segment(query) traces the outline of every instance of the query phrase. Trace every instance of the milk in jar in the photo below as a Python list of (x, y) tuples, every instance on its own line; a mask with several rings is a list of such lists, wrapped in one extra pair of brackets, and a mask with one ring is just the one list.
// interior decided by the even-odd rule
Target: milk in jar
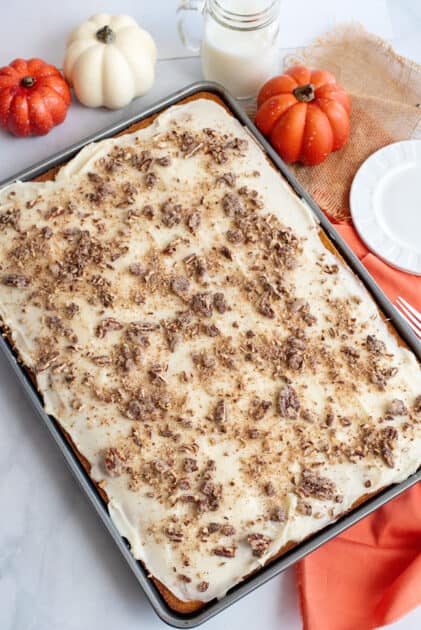
[(237, 98), (247, 98), (255, 96), (264, 82), (278, 72), (280, 55), (278, 50), (279, 10), (279, 2), (270, 2), (262, 0), (226, 0), (219, 2), (207, 1), (208, 13), (205, 20), (203, 41), (201, 50), (203, 75), (206, 80), (216, 81), (224, 86)]

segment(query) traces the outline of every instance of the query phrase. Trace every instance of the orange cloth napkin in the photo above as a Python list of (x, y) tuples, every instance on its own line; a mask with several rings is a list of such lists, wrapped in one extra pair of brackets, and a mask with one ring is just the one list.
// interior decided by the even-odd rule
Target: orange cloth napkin
[[(297, 565), (297, 579), (304, 630), (370, 630), (393, 622), (421, 603), (421, 483), (407, 491), (311, 554)], [(393, 303), (399, 294), (421, 312), (421, 278), (395, 270), (369, 252), (350, 223), (336, 223), (336, 228)]]

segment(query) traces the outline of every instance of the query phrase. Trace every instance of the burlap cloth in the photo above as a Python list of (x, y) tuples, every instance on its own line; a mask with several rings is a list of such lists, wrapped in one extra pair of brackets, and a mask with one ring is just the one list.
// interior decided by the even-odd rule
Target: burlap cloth
[(390, 143), (411, 138), (421, 139), (421, 65), (398, 55), (387, 42), (367, 31), (357, 23), (337, 27), (322, 37), (298, 55), (290, 55), (284, 59), (284, 69), (298, 62), (314, 68), (326, 69), (334, 73), (338, 82), (350, 93), (352, 99), (351, 134), (345, 147), (329, 156), (325, 162), (315, 167), (293, 166), (292, 170), (304, 187), (320, 206), (335, 219), (350, 219), (349, 202), (349, 190), (355, 174), (359, 167), (373, 152)]

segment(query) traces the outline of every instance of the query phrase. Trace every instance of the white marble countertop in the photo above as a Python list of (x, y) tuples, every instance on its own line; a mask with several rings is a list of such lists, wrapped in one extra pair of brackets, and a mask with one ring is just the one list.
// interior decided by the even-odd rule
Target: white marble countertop
[[(22, 393), (4, 358), (0, 356), (0, 502), (2, 509), (0, 524), (0, 630), (113, 630), (164, 629), (164, 625), (153, 612), (135, 579), (65, 466), (60, 454)], [(17, 57), (40, 56), (61, 66), (65, 36), (73, 26), (95, 12), (102, 10), (133, 15), (155, 36), (159, 51), (156, 85), (146, 97), (136, 100), (125, 110), (114, 112), (90, 110), (74, 104), (65, 123), (48, 136), (35, 139), (15, 139), (0, 131), (0, 181), (108, 125), (141, 111), (163, 96), (201, 78), (199, 60), (183, 48), (177, 38), (175, 19), (176, 0), (106, 0), (77, 0), (59, 4), (50, 0), (16, 0), (3, 4), (0, 24), (0, 66)], [(311, 0), (284, 0), (280, 59), (290, 48), (302, 45), (334, 24), (344, 20), (361, 20), (373, 31), (389, 39), (399, 52), (421, 62), (421, 0), (340, 0), (321, 0), (316, 4)], [(260, 627), (266, 630), (297, 630), (301, 627), (294, 581), (294, 570), (290, 569), (203, 626), (207, 630), (221, 628), (232, 630)], [(421, 628), (421, 607), (391, 627), (395, 630), (414, 630)]]

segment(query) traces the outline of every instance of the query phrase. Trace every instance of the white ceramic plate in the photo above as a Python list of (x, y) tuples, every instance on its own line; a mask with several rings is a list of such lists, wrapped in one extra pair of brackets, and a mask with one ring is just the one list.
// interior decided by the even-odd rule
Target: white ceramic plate
[(369, 249), (394, 267), (421, 276), (421, 141), (411, 140), (391, 144), (374, 153), (362, 164), (353, 181), (350, 193), (350, 207), (354, 224), (360, 236)]

